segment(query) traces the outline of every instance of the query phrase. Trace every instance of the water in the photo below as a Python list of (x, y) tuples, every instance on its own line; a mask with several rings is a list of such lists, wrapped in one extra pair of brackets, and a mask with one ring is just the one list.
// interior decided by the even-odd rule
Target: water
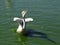
[[(27, 28), (31, 28), (36, 30), (39, 31), (43, 32), (47, 34), (49, 34), (47, 35), (58, 43), (56, 44), (54, 44), (47, 40), (39, 38), (27, 38), (27, 40), (25, 41), (27, 44), (28, 45), (60, 45), (60, 0), (9, 0), (11, 1), (7, 0), (0, 0), (0, 45), (22, 45), (22, 43), (20, 42), (18, 42), (17, 34), (12, 31), (15, 30), (17, 28), (18, 24), (15, 22), (13, 22), (13, 18), (16, 17), (21, 17), (21, 14), (20, 14), (22, 10), (28, 10), (28, 14), (27, 12), (26, 17), (30, 17), (34, 18), (34, 22), (29, 23), (27, 24)], [(23, 39), (25, 40), (24, 37)]]

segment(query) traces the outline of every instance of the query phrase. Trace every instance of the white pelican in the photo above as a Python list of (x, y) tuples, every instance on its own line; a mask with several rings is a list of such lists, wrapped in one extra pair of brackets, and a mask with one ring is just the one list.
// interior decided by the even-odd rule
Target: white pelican
[(22, 32), (23, 29), (25, 29), (25, 23), (28, 22), (33, 21), (33, 19), (31, 18), (25, 18), (25, 22), (24, 19), (16, 17), (14, 17), (13, 21), (14, 21), (18, 22), (19, 26), (18, 25), (17, 31), (18, 33)]
[(25, 28), (26, 24), (24, 23), (28, 22), (33, 21), (33, 18), (25, 18), (25, 15), (27, 11), (22, 11), (21, 15), (22, 13), (22, 18), (14, 17), (13, 20), (14, 21), (18, 22), (19, 25), (17, 29), (17, 33), (21, 33)]
[[(45, 33), (33, 31), (34, 30), (30, 31), (32, 30), (28, 31), (25, 30), (26, 26), (26, 22), (34, 21), (33, 20), (33, 18), (25, 18), (25, 15), (27, 11), (22, 11), (21, 15), (22, 13), (22, 18), (15, 17), (14, 16), (13, 21), (16, 21), (19, 25), (16, 32), (19, 33), (21, 33), (25, 36), (33, 37), (37, 37), (44, 38), (54, 43), (57, 43), (49, 38), (48, 37)], [(37, 35), (38, 36), (35, 35), (36, 33)], [(20, 37), (19, 39), (21, 40)], [(23, 41), (22, 43), (24, 44)]]

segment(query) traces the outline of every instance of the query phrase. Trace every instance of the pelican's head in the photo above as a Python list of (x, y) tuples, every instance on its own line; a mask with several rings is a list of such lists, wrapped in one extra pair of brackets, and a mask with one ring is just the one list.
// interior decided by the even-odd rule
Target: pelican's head
[(24, 10), (21, 12), (22, 16), (23, 18), (27, 12), (27, 10)]

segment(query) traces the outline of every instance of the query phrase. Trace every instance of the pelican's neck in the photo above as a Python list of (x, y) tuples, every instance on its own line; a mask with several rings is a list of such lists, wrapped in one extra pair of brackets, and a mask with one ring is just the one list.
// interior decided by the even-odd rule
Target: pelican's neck
[(25, 17), (25, 16), (21, 18), (24, 19), (22, 21), (23, 25), (22, 26), (24, 30), (26, 28)]

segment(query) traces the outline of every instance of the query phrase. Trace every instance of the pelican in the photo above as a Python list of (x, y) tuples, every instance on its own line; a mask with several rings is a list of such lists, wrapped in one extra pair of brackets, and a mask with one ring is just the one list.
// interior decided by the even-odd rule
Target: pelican
[[(37, 37), (44, 38), (56, 44), (56, 42), (50, 39), (46, 34), (41, 32), (37, 32), (33, 30), (30, 30), (30, 28), (27, 32), (26, 29), (26, 22), (30, 22), (33, 21), (33, 18), (25, 18), (25, 15), (27, 11), (22, 11), (21, 15), (22, 13), (22, 18), (15, 17), (14, 16), (13, 21), (16, 21), (19, 25), (16, 32), (19, 34), (21, 33), (25, 36), (33, 37)], [(36, 33), (37, 36), (35, 36)], [(20, 40), (21, 40), (21, 39), (20, 38)], [(23, 44), (24, 44), (24, 43), (23, 42)]]
[(16, 21), (19, 25), (16, 32), (19, 33), (20, 33), (25, 30), (26, 26), (26, 22), (34, 21), (33, 20), (33, 18), (25, 18), (25, 15), (27, 11), (22, 11), (21, 15), (22, 13), (22, 18), (15, 17), (14, 16), (13, 21)]

